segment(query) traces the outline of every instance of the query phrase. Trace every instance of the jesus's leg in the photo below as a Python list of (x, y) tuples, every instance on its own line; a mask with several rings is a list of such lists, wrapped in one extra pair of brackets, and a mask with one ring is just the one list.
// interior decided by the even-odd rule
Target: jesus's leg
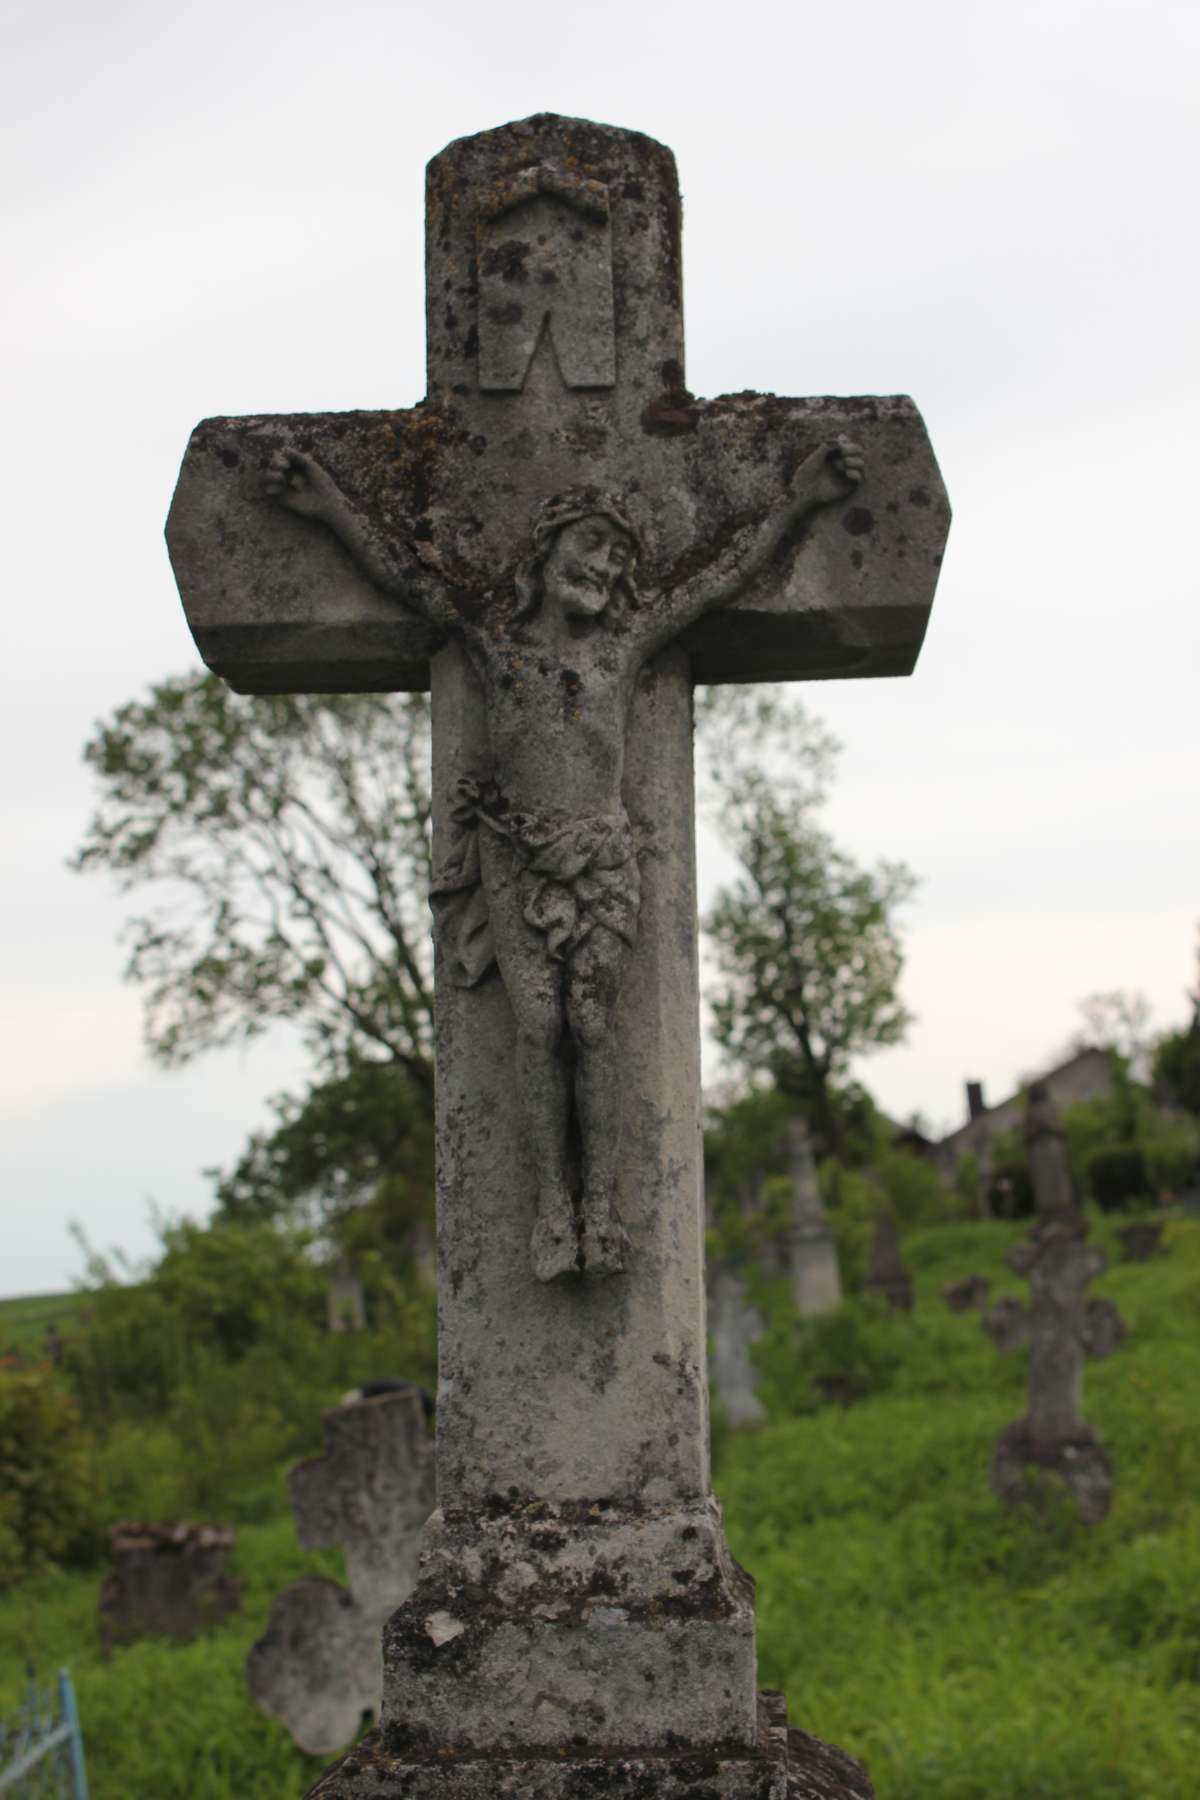
[(617, 1161), (622, 1122), (622, 1074), (615, 1016), (627, 954), (625, 942), (603, 926), (596, 926), (574, 955), (568, 977), (566, 999), (567, 1016), (576, 1049), (575, 1097), (583, 1151), (582, 1246), (585, 1272), (594, 1275), (621, 1271), (630, 1242), (614, 1210)]
[(531, 1265), (538, 1278), (546, 1282), (577, 1267), (579, 1248), (567, 1174), (567, 1140), (570, 1094), (563, 1042), (565, 1024), (561, 968), (549, 960), (542, 938), (523, 919), (519, 860), (508, 842), (483, 828), (480, 833), (481, 872), (487, 897), (499, 969), (516, 1021), (516, 1060), (522, 1117), (528, 1138), (537, 1189), (536, 1217), (531, 1240)]

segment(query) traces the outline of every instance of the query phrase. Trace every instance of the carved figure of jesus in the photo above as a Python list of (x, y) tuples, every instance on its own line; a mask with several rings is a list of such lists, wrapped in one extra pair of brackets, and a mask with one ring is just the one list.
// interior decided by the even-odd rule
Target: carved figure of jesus
[[(621, 1075), (615, 1012), (638, 921), (640, 886), (636, 849), (622, 797), (627, 720), (639, 673), (647, 661), (705, 612), (733, 601), (815, 511), (852, 493), (863, 477), (862, 451), (842, 437), (822, 444), (798, 465), (785, 498), (762, 519), (740, 531), (708, 565), (669, 591), (639, 596), (636, 578), (640, 541), (618, 500), (584, 489), (546, 502), (535, 519), (529, 556), (515, 574), (512, 594), (498, 593), (480, 610), (406, 543), (386, 537), (354, 509), (322, 465), (294, 448), (274, 452), (266, 468), (266, 490), (280, 505), (331, 530), (371, 581), (464, 645), (483, 691), (491, 767), (460, 785), (457, 841), (431, 892), (441, 942), (464, 986), (483, 978), (494, 958), (514, 1012), (521, 1105), (536, 1175), (537, 1207), (531, 1243), (532, 1271), (544, 1282), (575, 1271), (594, 1277), (622, 1270), (630, 1243), (615, 1209), (616, 1164), (621, 1132)], [(579, 1130), (581, 1175), (578, 1205), (572, 1193), (569, 1145), (572, 1116)]]

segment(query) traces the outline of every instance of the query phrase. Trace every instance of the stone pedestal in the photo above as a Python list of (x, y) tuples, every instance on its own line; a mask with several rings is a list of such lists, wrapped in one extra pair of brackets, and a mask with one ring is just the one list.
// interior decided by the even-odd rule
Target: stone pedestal
[(874, 1800), (874, 1790), (862, 1765), (839, 1750), (787, 1725), (785, 1702), (780, 1694), (759, 1694), (753, 1743), (696, 1749), (683, 1745), (647, 1753), (625, 1748), (602, 1754), (584, 1752), (566, 1759), (555, 1753), (452, 1755), (388, 1751), (380, 1733), (371, 1734), (319, 1780), (307, 1800), (583, 1800), (764, 1800)]

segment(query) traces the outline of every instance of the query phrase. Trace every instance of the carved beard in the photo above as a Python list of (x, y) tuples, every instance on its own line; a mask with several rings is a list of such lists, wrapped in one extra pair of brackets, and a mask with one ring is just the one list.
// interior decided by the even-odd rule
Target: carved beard
[(612, 581), (592, 576), (582, 564), (572, 562), (556, 572), (551, 580), (545, 583), (545, 596), (569, 617), (591, 618), (600, 616), (608, 606), (611, 595)]

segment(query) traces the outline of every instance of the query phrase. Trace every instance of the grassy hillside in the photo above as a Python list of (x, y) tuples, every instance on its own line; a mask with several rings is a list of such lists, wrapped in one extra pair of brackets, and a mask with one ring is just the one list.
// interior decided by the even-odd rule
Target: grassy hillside
[[(1117, 1300), (1131, 1332), (1113, 1359), (1088, 1368), (1085, 1412), (1105, 1437), (1116, 1467), (1116, 1505), (1103, 1526), (1084, 1531), (1062, 1507), (1043, 1522), (1002, 1513), (986, 1479), (994, 1436), (1023, 1409), (1024, 1357), (999, 1358), (972, 1315), (952, 1316), (939, 1297), (942, 1283), (975, 1270), (992, 1276), (996, 1291), (1027, 1292), (1002, 1261), (1020, 1226), (940, 1227), (904, 1240), (919, 1299), (913, 1315), (870, 1320), (876, 1355), (881, 1341), (894, 1362), (889, 1387), (851, 1408), (802, 1413), (725, 1441), (718, 1478), (735, 1553), (758, 1578), (761, 1682), (787, 1690), (793, 1720), (864, 1756), (883, 1800), (1194, 1800), (1200, 1780), (1200, 1221), (1172, 1225), (1168, 1255), (1147, 1266), (1114, 1266), (1091, 1290)], [(27, 1654), (47, 1673), (67, 1661), (77, 1677), (94, 1800), (296, 1800), (319, 1768), (249, 1704), (241, 1665), (280, 1585), (307, 1569), (338, 1570), (335, 1555), (301, 1555), (283, 1512), (241, 1529), (237, 1557), (247, 1585), (244, 1614), (193, 1646), (136, 1645), (101, 1663), (94, 1642), (98, 1574), (43, 1575), (0, 1599), (0, 1713), (16, 1696)]]
[(865, 1757), (882, 1800), (1190, 1800), (1200, 1785), (1200, 1228), (1192, 1221), (1171, 1227), (1169, 1255), (1149, 1265), (1114, 1266), (1091, 1289), (1117, 1301), (1131, 1334), (1114, 1358), (1087, 1370), (1084, 1413), (1102, 1434), (1115, 1463), (1117, 1497), (1107, 1522), (1088, 1531), (1062, 1506), (1044, 1522), (1002, 1513), (987, 1488), (991, 1447), (1002, 1426), (1023, 1412), (1025, 1357), (1000, 1358), (981, 1331), (978, 1314), (952, 1315), (938, 1296), (942, 1282), (975, 1271), (991, 1275), (997, 1291), (1028, 1292), (1004, 1265), (1003, 1251), (1022, 1228), (999, 1225), (949, 1227), (913, 1235), (904, 1247), (918, 1287), (915, 1313), (886, 1321), (898, 1365), (892, 1387), (844, 1412), (828, 1409), (737, 1437), (725, 1449), (719, 1480), (734, 1551), (759, 1581), (760, 1679), (787, 1692), (794, 1720)]
[(0, 1356), (11, 1347), (26, 1355), (41, 1350), (47, 1328), (53, 1324), (65, 1339), (72, 1329), (79, 1310), (87, 1304), (87, 1294), (74, 1291), (62, 1294), (22, 1296), (0, 1300)]

